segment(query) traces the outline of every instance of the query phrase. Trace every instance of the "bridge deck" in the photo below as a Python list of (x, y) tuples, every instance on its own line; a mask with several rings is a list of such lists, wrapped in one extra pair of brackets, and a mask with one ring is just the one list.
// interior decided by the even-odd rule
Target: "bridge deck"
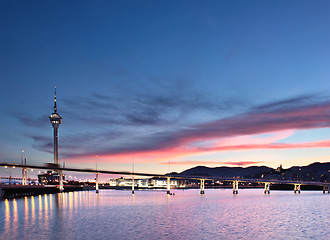
[(160, 177), (165, 178), (169, 177), (177, 179), (181, 179), (198, 180), (203, 179), (207, 180), (228, 181), (248, 182), (255, 183), (267, 183), (286, 184), (290, 184), (295, 185), (293, 184), (309, 185), (326, 186), (330, 186), (330, 183), (326, 182), (299, 181), (282, 180), (262, 179), (256, 179), (234, 178), (211, 177), (207, 176), (171, 176), (162, 174), (134, 172), (135, 173), (124, 171), (115, 171), (105, 170), (87, 169), (71, 168), (52, 166), (25, 165), (20, 164), (6, 163), (0, 163), (0, 166), (5, 167), (29, 168), (36, 169), (54, 170), (59, 171), (85, 172), (86, 173), (102, 173), (106, 174), (127, 175), (141, 176), (154, 177)]

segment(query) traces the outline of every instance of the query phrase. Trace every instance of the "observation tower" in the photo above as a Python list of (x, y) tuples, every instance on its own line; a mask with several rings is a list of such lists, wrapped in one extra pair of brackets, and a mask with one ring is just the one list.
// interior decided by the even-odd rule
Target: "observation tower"
[(57, 113), (56, 94), (56, 86), (55, 88), (54, 105), (54, 111), (49, 117), (51, 123), (54, 130), (54, 164), (57, 166), (59, 166), (58, 152), (58, 129), (61, 123), (61, 121), (62, 117)]

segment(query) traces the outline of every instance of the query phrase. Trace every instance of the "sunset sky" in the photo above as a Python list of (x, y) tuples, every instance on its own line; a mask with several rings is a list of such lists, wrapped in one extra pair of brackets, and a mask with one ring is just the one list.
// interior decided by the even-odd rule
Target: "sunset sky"
[[(135, 1), (41, 1), (0, 0), (0, 109), (1, 113), (0, 136), (0, 161), (20, 163), (22, 149), (29, 164), (41, 164), (53, 161), (53, 131), (48, 117), (53, 111), (54, 86), (57, 86), (57, 109), (63, 119), (59, 131), (59, 143), (60, 161), (71, 167), (94, 168), (97, 155), (99, 169), (131, 171), (133, 160), (137, 172), (165, 173), (169, 170), (179, 172), (198, 165), (215, 166), (262, 166), (276, 167), (282, 164), (286, 168), (296, 165), (307, 165), (314, 162), (330, 162), (330, 1), (250, 0), (185, 1), (181, 0)], [(7, 169), (1, 169), (0, 174), (7, 174)]]

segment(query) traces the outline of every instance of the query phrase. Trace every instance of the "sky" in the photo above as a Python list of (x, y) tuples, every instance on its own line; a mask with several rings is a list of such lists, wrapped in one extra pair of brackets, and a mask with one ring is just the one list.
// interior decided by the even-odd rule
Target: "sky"
[[(127, 0), (83, 1), (0, 0), (0, 110), (1, 114), (0, 135), (0, 162), (20, 163), (23, 155), (31, 165), (53, 162), (53, 130), (48, 118), (53, 111), (55, 85), (57, 90), (57, 102), (58, 112), (63, 119), (59, 131), (59, 161), (71, 167), (94, 168), (98, 164), (99, 169), (110, 170), (131, 171), (133, 163), (136, 172), (165, 173), (174, 171), (179, 172), (198, 165), (211, 167), (226, 166), (267, 166), (275, 168), (282, 164), (284, 168), (307, 165), (316, 162), (330, 162), (330, 28), (329, 1), (256, 0), (212, 1), (177, 0), (131, 1)], [(0, 174), (6, 175), (9, 169), (0, 169)]]

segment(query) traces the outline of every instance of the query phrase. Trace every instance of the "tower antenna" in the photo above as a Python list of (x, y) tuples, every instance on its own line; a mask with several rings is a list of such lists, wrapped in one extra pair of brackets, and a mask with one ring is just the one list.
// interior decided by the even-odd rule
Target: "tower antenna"
[(56, 98), (56, 86), (54, 86), (55, 91), (54, 98), (54, 113), (57, 113), (57, 109)]

